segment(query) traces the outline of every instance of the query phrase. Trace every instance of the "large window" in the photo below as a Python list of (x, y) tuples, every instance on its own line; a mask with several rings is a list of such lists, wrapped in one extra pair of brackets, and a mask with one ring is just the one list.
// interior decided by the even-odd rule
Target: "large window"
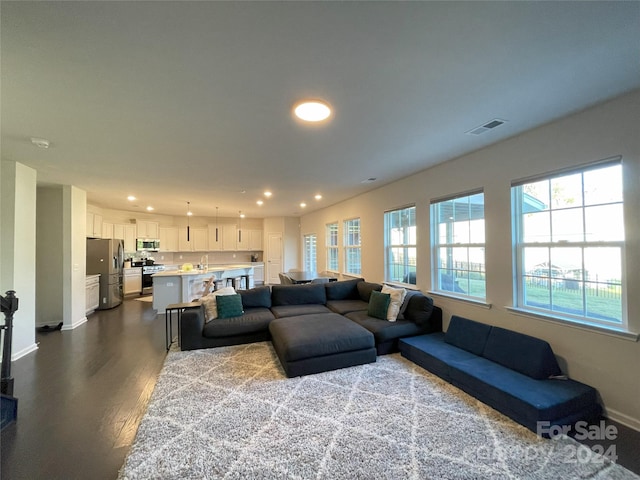
[(316, 271), (317, 267), (317, 253), (316, 249), (317, 239), (315, 234), (308, 234), (303, 236), (304, 244), (304, 269), (307, 271)]
[(623, 295), (624, 277), (622, 269), (624, 252), (624, 238), (622, 172), (621, 164), (617, 161), (514, 183), (512, 193), (515, 246), (516, 307), (523, 308), (578, 322), (622, 326), (624, 322), (623, 313)]
[(416, 243), (417, 239), (416, 230), (416, 210), (414, 205), (406, 208), (385, 212), (384, 218), (385, 238), (385, 281), (416, 284), (416, 275), (417, 254)]
[(358, 218), (344, 221), (344, 241), (345, 263), (345, 273), (360, 275), (361, 273), (361, 246), (360, 223), (360, 219)]
[(482, 191), (457, 197), (449, 198), (433, 202), (431, 206), (433, 256), (434, 254), (432, 274), (434, 290), (462, 297), (470, 297), (484, 300), (486, 297), (484, 195)]
[(327, 270), (336, 272), (339, 271), (338, 248), (338, 223), (332, 223), (326, 225), (326, 238)]

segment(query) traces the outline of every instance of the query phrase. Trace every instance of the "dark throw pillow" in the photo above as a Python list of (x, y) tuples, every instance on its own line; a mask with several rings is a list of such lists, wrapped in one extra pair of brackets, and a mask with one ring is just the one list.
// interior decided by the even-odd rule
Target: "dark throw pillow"
[(368, 308), (367, 312), (369, 316), (380, 319), (385, 320), (387, 319), (387, 313), (391, 298), (389, 294), (384, 294), (380, 292), (376, 291), (372, 291), (369, 299)]
[(244, 313), (243, 308), (241, 297), (238, 293), (234, 295), (230, 295), (218, 296), (217, 301), (218, 318), (221, 319), (234, 317), (242, 315)]

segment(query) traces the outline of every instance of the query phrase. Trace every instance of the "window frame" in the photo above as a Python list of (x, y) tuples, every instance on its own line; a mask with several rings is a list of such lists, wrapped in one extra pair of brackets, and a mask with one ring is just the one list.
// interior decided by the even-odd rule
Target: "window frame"
[[(349, 275), (362, 275), (361, 254), (361, 221), (360, 217), (356, 217), (347, 220), (343, 220), (343, 256), (344, 274)], [(358, 252), (357, 257), (357, 267), (355, 270), (351, 269), (350, 254), (352, 252)], [(357, 222), (357, 233), (351, 234), (350, 230), (353, 222)], [(358, 243), (351, 243), (352, 237), (353, 235), (357, 235)]]
[[(303, 234), (303, 266), (306, 271), (317, 271), (317, 236), (314, 232), (309, 234)], [(310, 238), (314, 238), (312, 242), (310, 242)]]
[[(628, 331), (627, 300), (626, 295), (627, 287), (625, 267), (626, 235), (624, 231), (624, 179), (622, 169), (622, 157), (618, 156), (600, 161), (546, 173), (513, 181), (511, 185), (513, 281), (513, 309), (566, 324), (615, 330)], [(579, 209), (582, 216), (584, 237), (588, 233), (585, 227), (585, 208), (604, 205), (620, 205), (623, 213), (623, 240), (589, 240), (583, 237), (581, 240), (553, 240), (553, 220), (549, 222), (549, 238), (545, 241), (525, 241), (524, 218), (522, 188), (526, 185), (544, 181), (550, 182), (550, 196), (551, 194), (551, 183), (554, 179), (577, 174), (581, 174), (581, 202), (579, 206), (556, 208), (548, 207), (548, 212)], [(578, 280), (582, 285), (581, 292), (583, 314), (579, 315), (553, 309), (554, 286), (556, 282), (552, 260), (552, 251), (560, 251), (564, 249), (580, 249), (581, 266), (580, 271), (585, 273), (585, 249), (614, 248), (620, 251), (620, 321), (599, 319), (588, 315), (588, 307), (586, 285), (594, 282), (584, 277)], [(549, 307), (545, 308), (526, 304), (525, 294), (527, 278), (536, 278), (526, 271), (525, 260), (525, 248), (549, 249), (549, 274), (543, 277), (548, 281), (549, 297)], [(585, 205), (584, 199), (585, 193), (584, 176), (586, 172), (615, 166), (619, 166), (621, 170), (621, 196), (619, 201)], [(568, 277), (562, 276), (562, 282), (566, 281)], [(595, 281), (596, 284), (606, 283)]]
[[(404, 282), (403, 280), (395, 280), (391, 274), (392, 265), (400, 265), (391, 262), (392, 254), (393, 249), (403, 249), (403, 256), (406, 260), (403, 264), (404, 271), (403, 278), (408, 275), (410, 280), (411, 271), (409, 261), (410, 257), (409, 252), (411, 248), (415, 253), (415, 263), (413, 273), (417, 271), (418, 258), (417, 237), (417, 211), (416, 204), (411, 204), (385, 211), (383, 224), (384, 232), (384, 274), (385, 282), (390, 283), (408, 285), (415, 285), (415, 283)], [(402, 228), (414, 228), (415, 242), (413, 243), (391, 244), (392, 229), (390, 227), (391, 215), (395, 213), (404, 211), (413, 210), (413, 214), (414, 224), (406, 226)], [(403, 234), (403, 238), (410, 237), (410, 234)]]
[[(476, 302), (485, 303), (487, 298), (486, 291), (486, 231), (484, 189), (476, 189), (430, 200), (430, 213), (431, 223), (430, 227), (431, 241), (431, 281), (433, 293)], [(471, 242), (471, 225), (468, 229), (469, 241), (465, 242), (455, 242), (453, 228), (447, 229), (447, 237), (452, 238), (450, 242), (440, 243), (440, 209), (444, 203), (452, 201), (466, 199), (470, 209), (470, 199), (477, 195), (482, 195), (482, 224), (483, 242)], [(446, 269), (440, 268), (439, 252), (443, 247), (449, 250), (458, 249), (466, 249), (467, 257), (467, 269), (451, 267)], [(466, 290), (462, 291), (449, 290), (442, 288), (441, 275), (441, 270), (454, 270), (458, 272), (465, 272), (467, 281)], [(484, 290), (482, 295), (474, 295), (470, 293), (471, 275), (479, 275), (483, 277)], [(477, 270), (471, 270), (469, 256), (470, 249), (482, 249), (482, 257), (481, 268)], [(459, 287), (457, 279), (452, 279), (452, 284), (462, 289), (463, 285)], [(469, 211), (467, 222), (471, 222), (471, 212)], [(457, 222), (451, 222), (452, 227)], [(453, 219), (455, 219), (455, 210)]]
[[(338, 221), (325, 224), (325, 236), (326, 258), (326, 271), (339, 272), (339, 225)], [(332, 230), (335, 226), (335, 244), (331, 244), (334, 237), (334, 233)], [(331, 264), (335, 258), (335, 265)]]

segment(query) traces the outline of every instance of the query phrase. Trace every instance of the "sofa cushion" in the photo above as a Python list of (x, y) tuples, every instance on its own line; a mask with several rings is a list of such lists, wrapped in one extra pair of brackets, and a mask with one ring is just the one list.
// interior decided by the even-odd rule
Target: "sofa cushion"
[(358, 294), (361, 301), (369, 303), (370, 296), (372, 291), (381, 291), (382, 287), (381, 284), (363, 281), (359, 281), (357, 285)]
[(368, 315), (375, 318), (385, 320), (387, 319), (387, 314), (391, 300), (391, 294), (374, 291), (371, 294), (368, 305), (367, 312)]
[(271, 310), (275, 317), (278, 318), (314, 314), (327, 313), (331, 313), (330, 309), (323, 305), (315, 304), (307, 304), (303, 305), (288, 305), (272, 306)]
[(239, 294), (232, 295), (228, 295), (218, 296), (217, 303), (218, 319), (222, 319), (241, 316), (244, 312), (241, 298)]
[(380, 343), (399, 338), (416, 335), (424, 333), (424, 329), (418, 326), (413, 322), (405, 320), (398, 320), (395, 322), (390, 322), (385, 319), (380, 319), (369, 316), (366, 311), (356, 311), (345, 314), (347, 318), (360, 325), (373, 333), (376, 339), (376, 343)]
[(218, 296), (234, 295), (236, 293), (233, 287), (226, 287), (219, 290), (213, 292), (199, 299), (204, 307), (205, 317), (205, 322), (207, 322), (217, 318), (218, 317), (217, 304), (217, 300)]
[(432, 299), (419, 292), (408, 292), (407, 296), (405, 299), (404, 309), (401, 309), (401, 315), (407, 320), (413, 321), (415, 323), (420, 326), (424, 326), (428, 324), (433, 312), (434, 305)]
[(316, 304), (325, 305), (327, 298), (325, 291), (325, 284), (310, 283), (301, 285), (274, 285), (271, 289), (271, 300), (272, 306), (291, 305), (295, 305)]
[(450, 323), (444, 338), (445, 342), (473, 353), (477, 355), (482, 355), (488, 337), (492, 327), (489, 325), (478, 322), (454, 315), (451, 319)]
[(351, 280), (324, 283), (324, 287), (326, 291), (326, 300), (332, 300), (356, 299), (360, 298), (357, 287), (358, 283), (363, 281), (363, 279), (355, 279)]
[(269, 323), (275, 318), (273, 314), (269, 309), (263, 308), (246, 308), (244, 314), (240, 316), (216, 320), (206, 323), (203, 328), (202, 335), (209, 338), (225, 337), (248, 334), (263, 331), (267, 331)]
[(244, 308), (271, 308), (271, 291), (269, 286), (261, 286), (246, 290), (239, 290), (237, 293), (242, 297), (242, 304)]
[(482, 355), (487, 359), (535, 379), (545, 379), (551, 376), (560, 375), (561, 371), (551, 347), (546, 341), (530, 336), (498, 327), (493, 327), (490, 332)]
[(326, 306), (332, 311), (341, 314), (345, 314), (354, 311), (366, 311), (368, 308), (368, 303), (361, 300), (354, 300), (347, 299), (343, 300), (328, 300)]

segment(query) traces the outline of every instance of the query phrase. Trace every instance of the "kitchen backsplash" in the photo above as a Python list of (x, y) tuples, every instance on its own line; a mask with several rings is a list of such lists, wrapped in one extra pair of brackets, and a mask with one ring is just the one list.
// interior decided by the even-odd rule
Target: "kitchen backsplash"
[(250, 263), (252, 255), (257, 255), (257, 261), (263, 262), (263, 252), (223, 252), (217, 251), (215, 252), (150, 252), (146, 255), (141, 255), (141, 252), (126, 253), (125, 258), (132, 258), (135, 260), (142, 258), (153, 258), (156, 263), (167, 265), (181, 265), (185, 263), (199, 264), (204, 256), (208, 254), (208, 264)]

